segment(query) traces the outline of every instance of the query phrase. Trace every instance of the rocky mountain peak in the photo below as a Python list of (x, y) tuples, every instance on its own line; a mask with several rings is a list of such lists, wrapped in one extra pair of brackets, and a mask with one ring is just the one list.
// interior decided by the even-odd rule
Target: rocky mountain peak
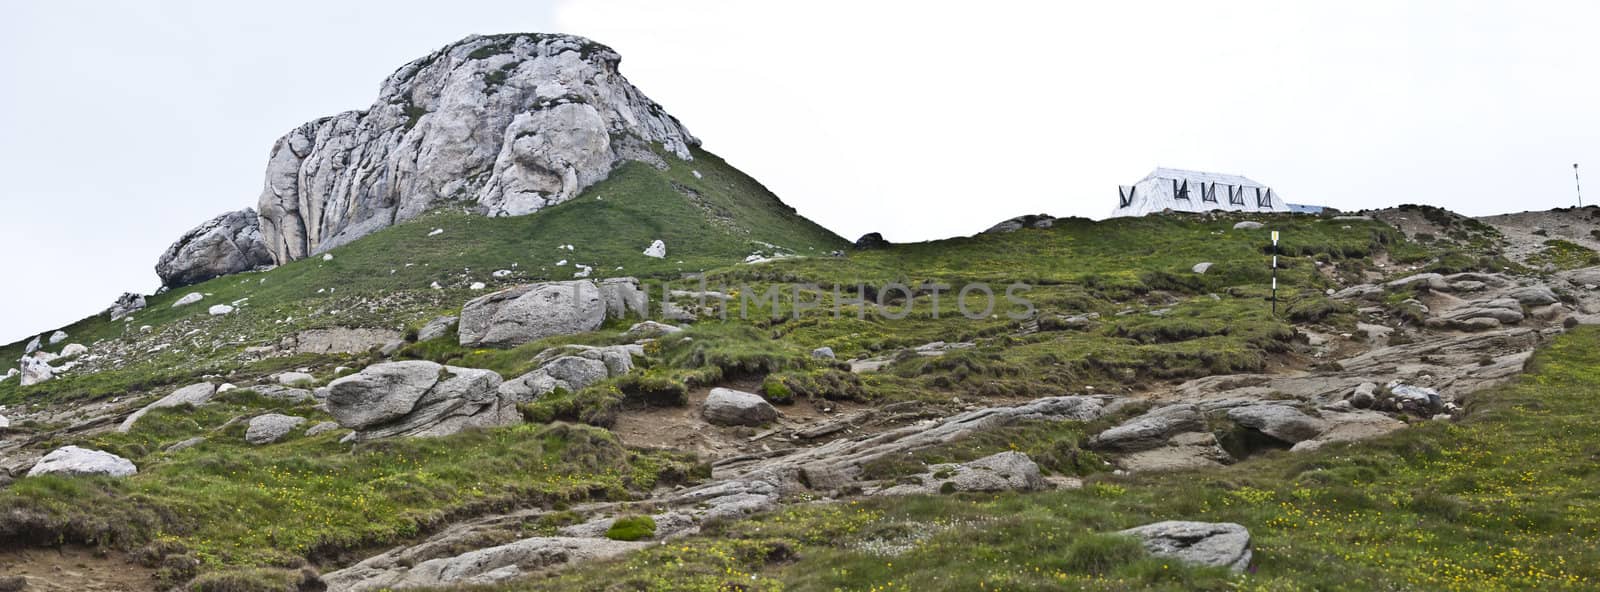
[[(693, 159), (689, 148), (700, 143), (681, 124), (619, 74), (620, 55), (606, 46), (578, 36), (525, 33), (467, 37), (401, 67), (384, 81), (377, 100), (367, 108), (310, 121), (291, 130), (273, 145), (257, 209), (260, 240), (273, 261), (279, 264), (321, 253), (449, 202), (462, 204), (485, 216), (527, 215), (570, 199), (626, 161), (641, 161), (664, 167), (663, 158)], [(171, 286), (190, 278), (248, 270), (192, 251), (210, 247), (191, 245), (192, 231), (167, 251), (162, 277)], [(175, 268), (169, 262), (190, 260), (203, 272)]]

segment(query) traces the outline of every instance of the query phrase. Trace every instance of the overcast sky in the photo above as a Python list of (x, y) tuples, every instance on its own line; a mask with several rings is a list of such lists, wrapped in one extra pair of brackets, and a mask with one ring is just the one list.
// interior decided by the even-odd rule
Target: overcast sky
[(682, 120), (710, 149), (759, 179), (801, 212), (850, 239), (873, 230), (902, 242), (974, 233), (1001, 219), (1026, 212), (1103, 217), (1115, 206), (1116, 185), (1135, 182), (1157, 165), (1242, 174), (1269, 185), (1290, 201), (1354, 209), (1410, 202), (1434, 204), (1477, 215), (1573, 204), (1572, 162), (1593, 163), (1593, 200), (1600, 200), (1600, 57), (1593, 38), (1600, 2), (1098, 2), (1042, 8), (1030, 3), (755, 2), (390, 0), (365, 4), (320, 1), (91, 3), (25, 0), (0, 6), (0, 234), (5, 288), (0, 297), (0, 343), (57, 327), (101, 310), (123, 291), (152, 292), (160, 283), (151, 269), (161, 251), (184, 231), (221, 212), (256, 205), (269, 146), (278, 136), (306, 120), (370, 105), (383, 78), (402, 64), (471, 33), (542, 31), (584, 35), (616, 48), (628, 79)]

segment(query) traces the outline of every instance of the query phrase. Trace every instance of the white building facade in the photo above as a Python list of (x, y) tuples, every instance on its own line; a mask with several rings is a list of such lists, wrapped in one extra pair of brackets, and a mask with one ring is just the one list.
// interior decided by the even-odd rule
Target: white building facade
[(1119, 206), (1112, 212), (1111, 217), (1142, 216), (1167, 210), (1197, 212), (1216, 210), (1250, 212), (1290, 212), (1288, 204), (1271, 188), (1242, 176), (1164, 168), (1157, 168), (1142, 180), (1132, 186), (1119, 186)]

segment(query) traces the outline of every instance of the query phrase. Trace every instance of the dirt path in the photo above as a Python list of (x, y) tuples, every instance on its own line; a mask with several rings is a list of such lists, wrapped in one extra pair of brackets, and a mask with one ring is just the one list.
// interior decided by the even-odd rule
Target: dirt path
[(130, 562), (118, 555), (103, 554), (95, 550), (79, 547), (65, 547), (57, 549), (27, 549), (0, 551), (0, 576), (22, 576), (27, 579), (26, 592), (151, 592), (159, 589), (154, 578), (154, 571)]

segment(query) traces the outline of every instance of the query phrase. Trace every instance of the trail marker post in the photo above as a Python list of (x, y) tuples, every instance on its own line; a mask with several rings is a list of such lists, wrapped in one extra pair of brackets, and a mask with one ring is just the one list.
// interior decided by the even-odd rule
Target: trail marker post
[(1280, 236), (1279, 231), (1271, 231), (1272, 249), (1272, 279), (1271, 292), (1272, 314), (1275, 318), (1277, 314), (1277, 293), (1278, 245)]

